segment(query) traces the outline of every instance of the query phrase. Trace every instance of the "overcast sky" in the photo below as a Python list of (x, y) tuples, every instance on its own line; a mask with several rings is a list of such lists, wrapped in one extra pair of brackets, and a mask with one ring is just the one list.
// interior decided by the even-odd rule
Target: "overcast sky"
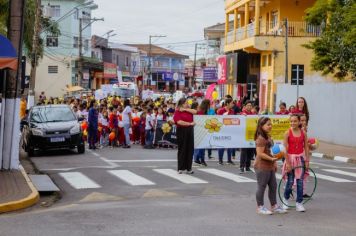
[[(98, 9), (93, 11), (92, 16), (99, 18), (104, 17), (106, 21), (102, 22), (98, 21), (93, 24), (92, 33), (101, 36), (110, 30), (114, 29), (117, 36), (112, 37), (110, 41), (121, 43), (148, 43), (149, 39), (149, 35), (166, 35), (166, 38), (152, 39), (153, 43), (169, 48), (170, 50), (190, 56), (194, 54), (194, 42), (188, 43), (180, 43), (182, 42), (204, 40), (204, 34), (203, 30), (205, 27), (224, 22), (224, 0), (95, 0), (99, 7)], [(201, 49), (198, 54), (203, 53)]]

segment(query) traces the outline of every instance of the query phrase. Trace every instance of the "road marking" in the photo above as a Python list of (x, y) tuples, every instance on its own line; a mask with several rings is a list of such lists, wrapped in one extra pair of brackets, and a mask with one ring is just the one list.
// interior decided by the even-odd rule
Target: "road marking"
[(92, 151), (91, 153), (95, 156), (97, 157), (101, 156), (99, 154)]
[(312, 153), (312, 157), (323, 158), (324, 154), (320, 153)]
[(318, 179), (322, 179), (327, 180), (333, 182), (340, 182), (338, 183), (346, 182), (344, 183), (349, 182), (355, 182), (353, 181), (341, 178), (338, 178), (334, 177), (321, 174), (317, 173), (316, 172), (316, 176)]
[(155, 183), (134, 173), (130, 171), (126, 170), (110, 170), (109, 173), (117, 177), (127, 183), (134, 186), (140, 186), (151, 185), (155, 185)]
[(212, 169), (206, 168), (208, 169), (199, 169), (199, 171), (201, 171), (214, 175), (227, 179), (231, 180), (238, 183), (247, 182), (256, 182), (255, 180), (238, 175), (223, 171), (216, 169)]
[(334, 161), (337, 161), (347, 163), (349, 159), (350, 158), (339, 156), (335, 156), (334, 159)]
[(83, 174), (79, 172), (66, 172), (64, 173), (59, 173), (59, 175), (65, 179), (73, 188), (78, 189), (85, 189), (100, 188), (101, 186)]
[(177, 160), (169, 159), (153, 159), (151, 160), (108, 160), (108, 162), (121, 163), (134, 163), (151, 162), (177, 162)]
[(348, 172), (336, 169), (322, 169), (325, 171), (338, 174), (343, 175), (354, 177), (356, 177), (356, 173)]
[(154, 169), (154, 171), (163, 175), (165, 175), (186, 184), (203, 184), (208, 183), (208, 182), (192, 176), (191, 175), (183, 174), (178, 174), (178, 172), (172, 169)]

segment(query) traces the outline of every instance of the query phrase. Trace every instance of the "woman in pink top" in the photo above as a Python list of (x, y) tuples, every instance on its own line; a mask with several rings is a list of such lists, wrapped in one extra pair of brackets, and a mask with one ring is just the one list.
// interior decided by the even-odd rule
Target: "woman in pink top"
[[(283, 166), (282, 170), (282, 174), (288, 178), (287, 183), (285, 189), (283, 203), (284, 201), (284, 209), (288, 209), (288, 201), (292, 192), (292, 188), (295, 181), (296, 181), (297, 189), (296, 210), (302, 212), (306, 211), (302, 203), (303, 199), (303, 184), (305, 169), (309, 167), (309, 150), (306, 133), (300, 128), (300, 117), (295, 114), (291, 114), (290, 121), (291, 127), (285, 134), (284, 139), (284, 143), (287, 153), (286, 159)], [(296, 168), (301, 166), (305, 168)]]

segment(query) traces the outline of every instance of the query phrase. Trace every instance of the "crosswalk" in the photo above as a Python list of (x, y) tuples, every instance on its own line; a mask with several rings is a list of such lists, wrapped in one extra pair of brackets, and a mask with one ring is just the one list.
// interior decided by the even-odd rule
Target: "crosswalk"
[[(220, 179), (237, 183), (255, 183), (256, 181), (255, 177), (252, 173), (247, 175), (240, 175), (237, 171), (232, 169), (228, 170), (224, 170), (212, 168), (197, 168), (195, 175), (182, 174), (178, 174), (176, 170), (172, 169), (149, 169), (149, 171), (160, 175), (159, 181), (161, 181), (163, 177), (168, 179), (170, 181), (175, 181), (179, 183), (191, 185), (199, 184), (202, 185), (211, 183), (215, 180), (206, 176), (209, 175)], [(107, 170), (104, 172), (119, 179), (118, 185), (139, 186), (151, 186), (158, 185), (156, 180), (148, 179), (147, 175), (153, 178), (158, 178), (150, 173), (145, 176), (140, 175), (129, 170)], [(61, 172), (57, 174), (62, 177), (72, 188), (80, 190), (81, 189), (96, 189), (102, 187), (97, 181), (93, 180), (82, 172)], [(335, 183), (356, 183), (356, 173), (335, 169), (318, 169), (316, 175), (319, 180)], [(277, 179), (281, 179), (282, 175), (278, 173), (276, 175)], [(208, 178), (208, 181), (202, 178)], [(336, 175), (335, 177), (328, 174)]]

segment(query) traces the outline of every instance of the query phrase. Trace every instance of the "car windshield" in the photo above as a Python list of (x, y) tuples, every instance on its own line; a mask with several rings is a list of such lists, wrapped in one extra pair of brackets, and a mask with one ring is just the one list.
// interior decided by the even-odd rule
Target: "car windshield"
[(63, 122), (76, 120), (76, 119), (73, 113), (69, 107), (38, 107), (33, 109), (31, 113), (31, 117), (30, 121), (33, 122), (37, 123), (56, 122)]

